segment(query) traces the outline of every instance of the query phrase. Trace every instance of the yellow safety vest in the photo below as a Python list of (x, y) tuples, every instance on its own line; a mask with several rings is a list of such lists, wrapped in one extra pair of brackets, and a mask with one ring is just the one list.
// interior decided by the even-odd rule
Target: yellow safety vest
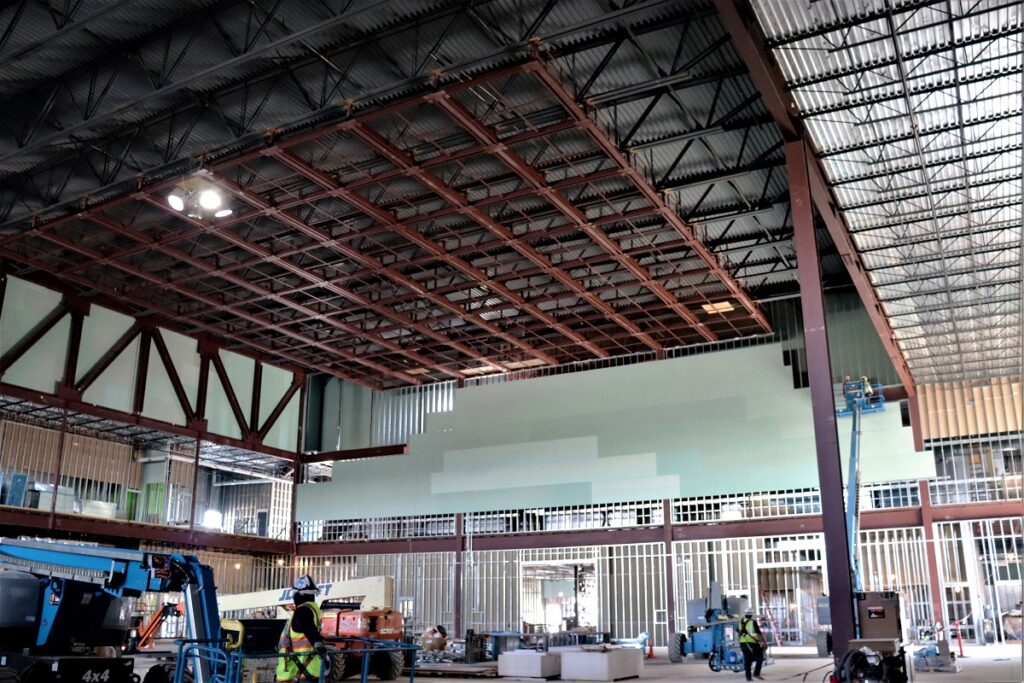
[(740, 629), (740, 636), (739, 641), (742, 643), (752, 644), (761, 642), (756, 632), (752, 627), (754, 620), (750, 617), (745, 617), (741, 620)]
[[(315, 680), (319, 679), (321, 667), (321, 659), (315, 652), (313, 644), (301, 633), (291, 629), (294, 612), (284, 627), (278, 645), (278, 654), (290, 656), (282, 656), (278, 658), (276, 673), (276, 680), (280, 683), (287, 683), (306, 677)], [(321, 622), (321, 612), (315, 602), (308, 602), (296, 607), (296, 611), (304, 607), (309, 607), (314, 611), (316, 628), (319, 630)], [(302, 663), (305, 671), (301, 671), (297, 660)]]

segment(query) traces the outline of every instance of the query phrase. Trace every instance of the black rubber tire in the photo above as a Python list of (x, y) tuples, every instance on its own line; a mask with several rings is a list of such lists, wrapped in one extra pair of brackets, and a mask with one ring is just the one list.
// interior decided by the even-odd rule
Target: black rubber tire
[(344, 653), (336, 653), (331, 655), (331, 660), (330, 669), (325, 679), (329, 683), (336, 683), (342, 680), (347, 676), (352, 674), (346, 672), (346, 667), (350, 666), (350, 662), (351, 658), (347, 657)]
[(8, 667), (0, 667), (0, 683), (21, 683), (21, 677), (15, 669)]
[(143, 679), (143, 683), (173, 683), (174, 669), (164, 664), (156, 664), (148, 669)]
[(722, 668), (718, 663), (718, 658), (717, 653), (710, 653), (708, 660), (708, 665), (711, 671), (716, 672), (721, 672)]
[(404, 667), (404, 657), (402, 651), (392, 651), (375, 653), (371, 662), (370, 673), (383, 681), (389, 681), (397, 679), (402, 674)]
[(683, 661), (685, 657), (685, 653), (683, 651), (683, 645), (685, 641), (685, 635), (681, 633), (673, 633), (669, 639), (668, 656), (670, 662), (675, 663), (679, 663)]

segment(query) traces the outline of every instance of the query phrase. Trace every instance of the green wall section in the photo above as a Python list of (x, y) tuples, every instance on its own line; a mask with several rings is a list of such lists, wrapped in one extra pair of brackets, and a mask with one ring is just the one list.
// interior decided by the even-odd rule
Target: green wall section
[[(302, 485), (297, 498), (299, 520), (359, 518), (381, 514), (380, 501), (387, 500), (389, 514), (406, 515), (643, 500), (810, 487), (818, 485), (809, 390), (793, 390), (791, 370), (783, 365), (781, 345), (767, 345), (669, 360), (456, 390), (454, 412), (428, 415), (426, 433), (411, 438), (410, 455), (336, 463), (332, 482)], [(895, 404), (884, 413), (863, 418), (864, 482), (934, 476), (932, 458), (913, 451), (911, 430), (901, 425), (900, 410)], [(840, 442), (848, 448), (850, 420), (840, 420)]]
[[(61, 303), (61, 294), (19, 278), (8, 276), (0, 316), (0, 356), (16, 344)], [(70, 316), (66, 315), (1, 377), (3, 382), (52, 394), (62, 376), (70, 327)], [(130, 413), (141, 342), (137, 337), (84, 393), (82, 401)], [(133, 324), (133, 318), (93, 304), (84, 320), (77, 373), (79, 380)], [(176, 425), (185, 425), (185, 414), (178, 402), (171, 381), (155, 347), (151, 341), (142, 414)], [(162, 328), (161, 334), (190, 404), (194, 408), (197, 401), (201, 360), (196, 339)], [(209, 430), (219, 435), (240, 438), (241, 432), (216, 373), (211, 370), (207, 404)], [(253, 395), (255, 359), (221, 350), (221, 358), (247, 419)], [(293, 373), (263, 363), (259, 413), (261, 426), (290, 386)], [(300, 400), (297, 392), (268, 433), (264, 444), (293, 452), (297, 443)]]

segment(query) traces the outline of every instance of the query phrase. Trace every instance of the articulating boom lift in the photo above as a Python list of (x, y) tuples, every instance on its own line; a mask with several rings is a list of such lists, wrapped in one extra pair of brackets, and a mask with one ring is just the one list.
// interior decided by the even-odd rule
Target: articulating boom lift
[[(127, 625), (127, 610), (121, 599), (138, 597), (147, 592), (182, 592), (189, 639), (220, 641), (221, 634), (212, 569), (193, 556), (175, 553), (167, 554), (70, 544), (4, 539), (0, 540), (0, 580), (0, 683), (138, 683), (131, 657), (96, 657), (96, 648), (119, 648), (124, 642)], [(193, 675), (196, 683), (210, 683), (209, 663), (196, 658)]]

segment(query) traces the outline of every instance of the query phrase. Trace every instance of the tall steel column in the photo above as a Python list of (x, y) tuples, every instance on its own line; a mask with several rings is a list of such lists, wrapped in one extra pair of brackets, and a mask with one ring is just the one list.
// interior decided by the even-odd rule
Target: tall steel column
[(824, 536), (834, 652), (837, 660), (845, 654), (849, 640), (854, 637), (854, 621), (851, 572), (843, 490), (842, 467), (838, 439), (819, 255), (816, 240), (808, 168), (811, 159), (805, 141), (786, 142), (785, 150), (792, 214), (809, 382), (811, 395)]

